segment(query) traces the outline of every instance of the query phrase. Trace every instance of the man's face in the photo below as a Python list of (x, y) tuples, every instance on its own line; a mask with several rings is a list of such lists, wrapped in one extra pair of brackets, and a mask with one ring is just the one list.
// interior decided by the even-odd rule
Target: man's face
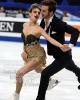
[(48, 6), (42, 5), (41, 7), (41, 11), (42, 17), (46, 19), (46, 17), (47, 19), (49, 15)]

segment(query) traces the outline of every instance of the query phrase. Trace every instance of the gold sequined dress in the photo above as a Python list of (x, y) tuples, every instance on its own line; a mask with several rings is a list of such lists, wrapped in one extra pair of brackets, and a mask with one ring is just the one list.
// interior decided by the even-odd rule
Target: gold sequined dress
[[(38, 38), (35, 36), (31, 34), (27, 36), (25, 36), (22, 32), (22, 37), (24, 44), (25, 50), (22, 54), (22, 57), (23, 59), (26, 63), (31, 60), (34, 59), (44, 66), (45, 66), (46, 62), (46, 54), (44, 49), (39, 43), (39, 38)], [(23, 57), (23, 55), (24, 55), (24, 56)]]

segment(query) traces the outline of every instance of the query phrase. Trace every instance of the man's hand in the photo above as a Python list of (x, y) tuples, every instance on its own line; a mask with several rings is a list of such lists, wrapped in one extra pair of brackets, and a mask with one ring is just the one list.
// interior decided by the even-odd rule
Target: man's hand
[(63, 52), (67, 52), (68, 51), (71, 49), (68, 44), (63, 44), (60, 48)]

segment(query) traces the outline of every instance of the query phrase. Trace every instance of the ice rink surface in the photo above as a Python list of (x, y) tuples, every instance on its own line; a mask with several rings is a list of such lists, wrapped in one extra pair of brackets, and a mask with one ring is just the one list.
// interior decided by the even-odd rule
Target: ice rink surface
[[(21, 53), (23, 48), (23, 44), (22, 43), (10, 42), (1, 42), (0, 40), (0, 100), (9, 100), (9, 97), (14, 93), (15, 89), (15, 76), (16, 70), (20, 68), (23, 64), (24, 63), (21, 57)], [(52, 89), (48, 91), (47, 90), (46, 96), (46, 100), (80, 100), (80, 90), (77, 89), (77, 87), (79, 84), (77, 81), (77, 79), (75, 75), (71, 72), (65, 69), (62, 70), (53, 76), (52, 77), (52, 78), (57, 79), (61, 82), (58, 85)], [(39, 74), (34, 71), (30, 72), (24, 76), (24, 82), (22, 90), (20, 96), (20, 100), (35, 100), (37, 95), (39, 85), (40, 75), (41, 74)], [(72, 50), (73, 58), (75, 62), (79, 67), (80, 65), (80, 47), (74, 47)], [(47, 55), (47, 65), (51, 63), (53, 60), (53, 58), (52, 57)], [(46, 51), (46, 45), (42, 45), (45, 49)]]

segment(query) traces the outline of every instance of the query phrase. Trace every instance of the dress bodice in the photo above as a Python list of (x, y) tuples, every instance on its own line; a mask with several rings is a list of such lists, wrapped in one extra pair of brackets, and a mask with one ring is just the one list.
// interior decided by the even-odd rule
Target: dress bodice
[(39, 38), (38, 38), (35, 36), (31, 34), (30, 34), (26, 36), (22, 33), (21, 35), (25, 46), (27, 44), (31, 44), (31, 43), (36, 41), (39, 42)]

